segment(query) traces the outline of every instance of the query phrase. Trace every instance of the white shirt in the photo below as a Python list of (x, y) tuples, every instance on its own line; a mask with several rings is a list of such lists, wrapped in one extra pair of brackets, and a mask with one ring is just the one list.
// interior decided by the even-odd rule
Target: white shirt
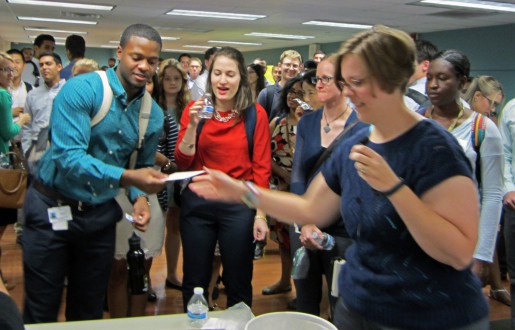
[[(35, 87), (36, 83), (37, 77), (33, 74), (34, 68), (30, 63), (26, 63), (25, 67), (22, 73), (22, 81), (25, 81)], [(35, 69), (39, 71), (39, 60), (35, 58), (34, 57), (31, 61), (35, 64)]]

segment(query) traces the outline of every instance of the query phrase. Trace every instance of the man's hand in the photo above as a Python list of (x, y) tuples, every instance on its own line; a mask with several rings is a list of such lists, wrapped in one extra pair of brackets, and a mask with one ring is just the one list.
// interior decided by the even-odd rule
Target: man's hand
[(132, 216), (134, 220), (134, 227), (140, 231), (145, 232), (148, 226), (150, 219), (151, 214), (150, 209), (148, 202), (147, 197), (143, 196), (139, 196), (136, 200), (133, 206), (134, 208)]
[(14, 118), (18, 117), (22, 112), (23, 114), (24, 108), (22, 107), (14, 107), (16, 108), (12, 108), (12, 114), (13, 118)]
[(504, 197), (504, 205), (508, 207), (512, 210), (515, 210), (515, 191), (511, 191), (507, 193), (506, 193)]
[(124, 171), (120, 180), (120, 184), (125, 187), (134, 186), (150, 194), (159, 192), (163, 190), (167, 183), (162, 180), (168, 176), (155, 170), (151, 168), (140, 168), (142, 169), (130, 170), (126, 170)]

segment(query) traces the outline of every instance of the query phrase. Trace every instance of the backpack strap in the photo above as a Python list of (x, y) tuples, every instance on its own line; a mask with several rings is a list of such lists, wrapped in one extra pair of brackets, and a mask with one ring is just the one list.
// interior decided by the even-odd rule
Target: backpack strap
[(268, 115), (270, 115), (271, 114), (273, 109), (272, 109), (275, 91), (275, 85), (271, 85), (266, 87), (266, 100), (265, 109)]
[(416, 90), (411, 88), (407, 88), (407, 93), (406, 91), (405, 95), (415, 101), (419, 106), (421, 105), (428, 100), (428, 97), (424, 94)]
[(92, 118), (91, 123), (91, 127), (95, 126), (104, 119), (108, 112), (112, 103), (113, 93), (108, 81), (106, 72), (102, 70), (98, 70), (94, 71), (100, 76), (102, 82), (103, 88), (103, 98), (101, 106), (96, 115)]
[(471, 139), (473, 148), (477, 155), (476, 160), (475, 173), (477, 181), (480, 186), (481, 183), (481, 164), (480, 159), (481, 157), (480, 152), (480, 148), (485, 136), (487, 120), (485, 116), (479, 113), (474, 112), (474, 119), (472, 120)]

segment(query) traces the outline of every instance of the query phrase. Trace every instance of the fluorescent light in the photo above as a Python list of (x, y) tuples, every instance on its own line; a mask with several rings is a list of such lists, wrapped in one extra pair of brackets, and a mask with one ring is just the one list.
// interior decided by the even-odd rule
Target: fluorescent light
[(251, 32), (253, 33), (243, 34), (247, 36), (266, 37), (273, 38), (292, 39), (296, 39), (300, 40), (316, 38), (313, 36), (291, 35), (266, 33), (255, 32)]
[(116, 41), (112, 40), (113, 41), (109, 41), (107, 42), (112, 43), (119, 44), (120, 41)]
[(61, 30), (52, 29), (38, 28), (24, 27), (24, 30), (27, 31), (45, 32), (56, 33), (75, 34), (88, 34), (88, 32), (79, 31)]
[(47, 18), (35, 17), (17, 16), (18, 20), (39, 21), (55, 23), (63, 23), (78, 24), (95, 25), (99, 23), (95, 21), (91, 21), (73, 20), (65, 19)]
[(326, 26), (333, 27), (347, 28), (360, 29), (368, 29), (372, 27), (372, 25), (355, 24), (347, 23), (330, 22), (320, 21), (306, 21), (308, 22), (304, 22), (301, 24), (308, 25)]
[(178, 49), (163, 49), (164, 52), (168, 52), (185, 53), (204, 53), (201, 51), (190, 50)]
[(229, 44), (244, 45), (251, 45), (258, 46), (262, 45), (262, 43), (258, 43), (244, 42), (228, 41), (210, 40), (209, 39), (208, 43), (225, 44)]
[(76, 3), (62, 2), (47, 1), (25, 0), (6, 0), (8, 3), (15, 4), (33, 5), (40, 6), (47, 6), (54, 7), (83, 9), (111, 11), (115, 6), (101, 5), (96, 5)]
[(169, 37), (161, 36), (161, 39), (164, 40), (178, 40), (181, 38), (177, 37)]
[(446, 6), (479, 9), (496, 11), (515, 12), (515, 5), (507, 3), (488, 1), (464, 0), (459, 1), (443, 0), (422, 0), (421, 3), (440, 5)]
[(192, 48), (208, 49), (212, 47), (211, 46), (207, 46), (195, 45), (183, 45), (183, 47)]
[(104, 48), (112, 48), (114, 49), (118, 47), (119, 46), (113, 45), (102, 45), (99, 47)]
[(186, 16), (201, 17), (218, 18), (225, 19), (248, 20), (255, 20), (267, 17), (265, 15), (257, 15), (245, 14), (231, 13), (219, 12), (201, 11), (185, 10), (175, 9), (167, 13), (167, 15)]
[[(59, 37), (53, 36), (55, 40), (66, 40), (66, 37)], [(37, 35), (32, 35), (28, 37), (34, 39), (37, 38)]]

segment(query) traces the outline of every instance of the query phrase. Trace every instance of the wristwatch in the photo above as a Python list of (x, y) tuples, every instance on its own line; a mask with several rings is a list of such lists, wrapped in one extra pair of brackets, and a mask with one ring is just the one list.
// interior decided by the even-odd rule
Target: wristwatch
[(138, 194), (134, 200), (135, 203), (138, 199), (138, 198), (143, 197), (145, 198), (148, 206), (152, 205), (151, 204), (149, 200), (149, 198), (147, 194), (140, 194), (139, 196)]

